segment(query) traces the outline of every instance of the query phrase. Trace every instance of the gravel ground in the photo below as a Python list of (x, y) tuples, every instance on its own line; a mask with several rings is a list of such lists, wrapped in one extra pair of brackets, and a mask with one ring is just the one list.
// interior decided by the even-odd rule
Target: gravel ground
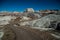
[(5, 26), (5, 33), (2, 39), (3, 40), (59, 40), (54, 37), (48, 32), (42, 31), (35, 29), (33, 29), (29, 27), (24, 27), (18, 26), (16, 27), (10, 24), (6, 25)]
[(4, 35), (2, 39), (3, 40), (15, 40), (15, 34), (12, 29), (6, 26), (4, 28)]

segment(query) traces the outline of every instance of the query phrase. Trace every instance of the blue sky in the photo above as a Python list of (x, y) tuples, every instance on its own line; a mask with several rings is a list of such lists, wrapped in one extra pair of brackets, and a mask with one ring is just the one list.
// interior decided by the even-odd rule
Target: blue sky
[(60, 0), (0, 0), (0, 11), (23, 11), (27, 8), (34, 8), (35, 10), (39, 10), (52, 9), (59, 9), (60, 11)]

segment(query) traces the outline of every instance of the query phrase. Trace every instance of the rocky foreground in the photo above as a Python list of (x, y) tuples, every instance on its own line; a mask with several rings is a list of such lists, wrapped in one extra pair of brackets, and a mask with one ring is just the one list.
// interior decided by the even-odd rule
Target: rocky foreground
[[(0, 17), (0, 32), (1, 36), (0, 34), (0, 40), (60, 40), (60, 31), (55, 29), (58, 28), (57, 26), (57, 22), (58, 24), (60, 21), (60, 17), (59, 19), (60, 15), (50, 14), (52, 15), (48, 15), (38, 19), (32, 19), (28, 17), (22, 17), (22, 18), (14, 16), (8, 16)], [(52, 25), (53, 22), (54, 25)], [(24, 18), (25, 18), (25, 19), (24, 20)], [(60, 27), (59, 27), (59, 28), (60, 28)]]
[(56, 38), (49, 33), (49, 32), (37, 30), (38, 29), (33, 29), (29, 27), (25, 27), (17, 26), (17, 27), (10, 24), (6, 25), (5, 26), (5, 30), (4, 28), (5, 32), (5, 33), (2, 39), (3, 40), (60, 40)]

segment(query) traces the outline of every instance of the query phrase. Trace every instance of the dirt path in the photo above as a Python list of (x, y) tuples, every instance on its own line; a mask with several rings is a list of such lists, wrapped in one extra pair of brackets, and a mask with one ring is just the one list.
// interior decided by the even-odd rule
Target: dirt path
[(17, 25), (17, 27), (12, 24), (8, 24), (7, 26), (11, 28), (16, 34), (16, 40), (57, 40), (47, 32), (41, 32), (38, 30), (27, 27), (18, 27)]

